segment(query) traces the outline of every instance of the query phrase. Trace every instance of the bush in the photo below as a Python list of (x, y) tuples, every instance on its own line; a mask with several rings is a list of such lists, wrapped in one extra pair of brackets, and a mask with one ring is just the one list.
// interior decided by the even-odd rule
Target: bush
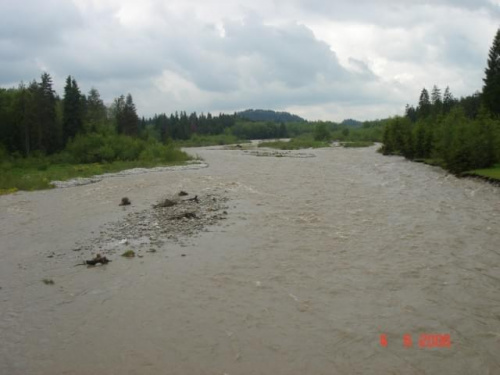
[(326, 124), (322, 123), (317, 125), (316, 126), (314, 130), (314, 140), (317, 141), (328, 141), (332, 138), (330, 132), (327, 127)]

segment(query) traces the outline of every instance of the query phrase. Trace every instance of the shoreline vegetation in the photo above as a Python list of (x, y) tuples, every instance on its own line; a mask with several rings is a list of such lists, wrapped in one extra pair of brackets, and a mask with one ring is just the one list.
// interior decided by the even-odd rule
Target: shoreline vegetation
[(10, 194), (20, 191), (28, 191), (43, 190), (55, 188), (52, 182), (57, 181), (65, 181), (77, 178), (81, 178), (96, 177), (108, 173), (113, 173), (138, 168), (170, 167), (171, 166), (186, 165), (188, 159), (181, 161), (146, 161), (142, 160), (126, 161), (116, 161), (108, 163), (74, 164), (46, 164), (37, 160), (37, 162), (30, 165), (14, 165), (6, 169), (0, 169), (0, 195)]
[[(491, 183), (495, 185), (500, 186), (500, 164), (497, 164), (492, 167), (467, 171), (457, 174), (457, 177), (463, 177), (474, 178), (482, 180)], [(439, 167), (445, 170), (447, 170), (443, 160), (435, 159), (413, 159), (414, 162), (426, 164), (432, 166)]]
[(365, 141), (381, 141), (385, 120), (362, 122), (351, 120), (338, 123), (327, 121), (310, 122), (288, 113), (265, 110), (252, 110), (239, 113), (218, 115), (177, 112), (168, 115), (161, 113), (149, 118), (139, 117), (131, 94), (121, 95), (108, 106), (104, 104), (97, 89), (93, 88), (86, 95), (82, 93), (75, 78), (71, 76), (67, 77), (63, 96), (59, 96), (53, 88), (52, 77), (47, 73), (43, 73), (39, 81), (34, 80), (26, 84), (21, 82), (17, 88), (0, 89), (0, 195), (22, 190), (27, 191), (52, 188), (51, 181), (63, 181), (77, 177), (87, 177), (134, 168), (178, 165), (193, 159), (180, 148), (237, 145), (236, 148), (247, 148), (246, 143), (253, 139), (273, 139), (294, 138), (287, 146), (296, 149), (314, 147), (328, 147), (332, 138), (342, 142)]
[(410, 160), (440, 167), (459, 177), (474, 177), (498, 184), (500, 179), (500, 35), (500, 28), (490, 48), (482, 91), (459, 99), (455, 98), (447, 86), (443, 94), (435, 84), (430, 93), (423, 87), (416, 107), (407, 105), (404, 117), (397, 116), (389, 120), (384, 129), (383, 145), (379, 152), (385, 155), (400, 155)]

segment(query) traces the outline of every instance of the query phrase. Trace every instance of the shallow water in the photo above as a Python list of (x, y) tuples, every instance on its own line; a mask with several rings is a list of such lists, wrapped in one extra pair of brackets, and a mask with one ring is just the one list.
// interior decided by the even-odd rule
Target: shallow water
[[(500, 189), (479, 181), (460, 180), (436, 168), (378, 154), (373, 148), (308, 150), (315, 158), (259, 157), (240, 151), (224, 151), (211, 148), (193, 150), (211, 165), (201, 170), (164, 172), (105, 179), (99, 183), (65, 189), (0, 196), (0, 374), (400, 374), (492, 374), (500, 372)], [(193, 193), (215, 189), (230, 197), (227, 221), (181, 244), (167, 242), (158, 252), (133, 260), (114, 258), (112, 264), (91, 269), (73, 266), (77, 260), (91, 255), (72, 251), (76, 245), (95, 238), (105, 223), (122, 219), (128, 212), (147, 208), (162, 195), (183, 189)], [(419, 335), (433, 333), (450, 334), (451, 348), (419, 348)], [(130, 197), (134, 205), (125, 209), (117, 207), (122, 196)], [(404, 334), (411, 334), (413, 346), (408, 349), (402, 344)], [(380, 334), (387, 334), (388, 347), (380, 345)], [(42, 278), (53, 278), (55, 286), (43, 285)]]

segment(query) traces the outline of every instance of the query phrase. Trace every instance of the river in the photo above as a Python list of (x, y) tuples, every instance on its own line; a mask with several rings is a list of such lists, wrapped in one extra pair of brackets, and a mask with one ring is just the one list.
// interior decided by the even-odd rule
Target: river
[[(275, 374), (500, 374), (500, 189), (480, 181), (458, 179), (439, 169), (376, 153), (376, 147), (360, 149), (336, 148), (291, 152), (313, 154), (314, 158), (260, 157), (242, 151), (213, 148), (191, 149), (210, 165), (205, 169), (151, 173), (106, 179), (91, 185), (45, 191), (23, 192), (0, 197), (0, 374), (44, 374)], [(181, 243), (166, 242), (157, 253), (130, 260), (115, 256), (111, 264), (93, 268), (73, 267), (80, 254), (73, 250), (77, 244), (92, 240), (106, 223), (120, 220), (130, 211), (146, 209), (163, 194), (182, 190), (197, 193), (214, 189), (228, 196), (228, 219)], [(440, 334), (450, 338), (450, 347), (419, 347), (419, 337), (426, 334)], [(122, 196), (130, 197), (134, 205), (125, 209), (117, 206)], [(44, 278), (53, 279), (54, 286), (40, 282)]]

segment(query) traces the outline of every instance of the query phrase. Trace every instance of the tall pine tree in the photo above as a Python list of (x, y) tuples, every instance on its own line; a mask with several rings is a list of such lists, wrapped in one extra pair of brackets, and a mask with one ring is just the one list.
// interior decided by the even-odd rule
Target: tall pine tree
[(63, 135), (65, 144), (70, 139), (76, 136), (83, 128), (83, 102), (81, 93), (75, 79), (70, 76), (68, 76), (66, 80), (66, 85), (64, 89), (65, 92), (63, 102)]
[(58, 150), (61, 146), (56, 121), (56, 99), (55, 92), (52, 86), (52, 79), (48, 73), (43, 73), (41, 77), (41, 81), (39, 85), (39, 89), (38, 96), (40, 113), (39, 114), (40, 131), (39, 148), (45, 152), (52, 153)]
[(434, 115), (436, 115), (440, 114), (442, 110), (443, 102), (441, 94), (441, 90), (435, 85), (434, 85), (431, 93), (431, 97), (432, 111)]
[(103, 102), (97, 89), (93, 88), (89, 91), (86, 103), (85, 120), (84, 125), (87, 132), (93, 132), (98, 130), (106, 122), (107, 118), (107, 111), (105, 106)]
[(483, 92), (483, 102), (487, 109), (496, 115), (500, 115), (500, 29), (498, 29), (492, 45), (489, 52), (487, 66), (485, 73)]
[(429, 116), (431, 112), (431, 104), (429, 94), (426, 88), (423, 88), (420, 95), (419, 102), (417, 110), (418, 118), (422, 119)]
[(118, 132), (126, 135), (133, 136), (137, 136), (139, 132), (139, 118), (137, 114), (135, 105), (132, 98), (131, 94), (128, 94), (124, 101), (123, 96), (122, 96), (115, 101), (116, 107), (116, 111), (117, 128)]
[(443, 111), (445, 114), (449, 112), (451, 112), (450, 111), (456, 102), (456, 101), (451, 93), (451, 92), (448, 86), (447, 86), (444, 93), (443, 98)]

